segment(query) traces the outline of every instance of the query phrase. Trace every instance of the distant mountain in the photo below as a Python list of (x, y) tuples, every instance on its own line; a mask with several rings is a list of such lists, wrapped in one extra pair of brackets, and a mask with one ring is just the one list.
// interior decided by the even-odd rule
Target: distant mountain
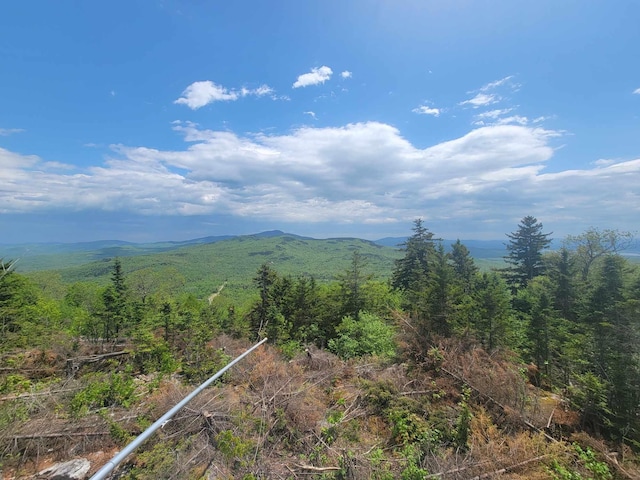
[[(280, 230), (272, 230), (249, 235), (228, 235), (203, 237), (189, 240), (146, 243), (138, 243), (116, 240), (70, 243), (40, 243), (34, 244), (0, 245), (0, 258), (7, 260), (19, 259), (16, 270), (24, 272), (41, 270), (58, 269), (86, 264), (97, 261), (108, 260), (114, 257), (131, 257), (172, 252), (196, 246), (213, 244), (237, 239), (244, 241), (251, 239), (276, 239), (282, 237), (292, 240), (308, 241), (317, 240), (312, 238), (284, 232)], [(470, 251), (475, 260), (489, 260), (493, 262), (501, 262), (506, 253), (505, 243), (507, 239), (502, 240), (461, 240)], [(326, 239), (329, 244), (341, 244), (357, 242), (360, 246), (366, 243), (377, 248), (390, 248), (396, 252), (399, 247), (409, 237), (387, 237), (373, 241), (343, 237)], [(636, 244), (635, 247), (621, 253), (636, 261), (640, 252)], [(558, 249), (561, 245), (561, 240), (553, 240), (551, 249)], [(449, 249), (454, 240), (443, 240), (445, 248)]]

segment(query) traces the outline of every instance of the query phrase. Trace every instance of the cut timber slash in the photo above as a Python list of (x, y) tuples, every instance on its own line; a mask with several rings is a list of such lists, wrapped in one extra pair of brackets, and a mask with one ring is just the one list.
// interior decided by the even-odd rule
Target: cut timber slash
[(97, 472), (92, 476), (90, 480), (105, 480), (111, 472), (131, 453), (152, 435), (155, 431), (163, 426), (180, 410), (196, 396), (233, 366), (261, 345), (267, 341), (267, 337), (259, 342), (232, 361), (207, 380), (191, 393), (161, 417), (108, 462)]

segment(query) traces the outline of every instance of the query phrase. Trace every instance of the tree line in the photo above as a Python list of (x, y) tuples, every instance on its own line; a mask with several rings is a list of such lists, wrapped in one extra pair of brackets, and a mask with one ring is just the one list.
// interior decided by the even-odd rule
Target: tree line
[(43, 274), (32, 279), (15, 272), (8, 261), (0, 261), (0, 349), (4, 351), (20, 348), (76, 348), (80, 339), (107, 346), (121, 338), (135, 344), (134, 361), (140, 370), (180, 371), (189, 378), (201, 379), (219, 367), (223, 354), (208, 347), (211, 337), (221, 333), (253, 339), (266, 336), (289, 357), (312, 343), (346, 358), (372, 354), (396, 358), (401, 324), (410, 326), (414, 333), (402, 346), (418, 362), (426, 358), (437, 337), (453, 337), (480, 345), (488, 351), (507, 349), (516, 353), (524, 365), (531, 364), (537, 385), (562, 391), (580, 412), (584, 427), (612, 439), (640, 447), (640, 341), (640, 276), (638, 268), (619, 254), (634, 241), (631, 233), (593, 228), (581, 234), (567, 237), (560, 249), (550, 252), (551, 235), (535, 217), (525, 216), (513, 232), (507, 234), (505, 268), (481, 272), (464, 244), (458, 240), (448, 248), (419, 219), (414, 222), (411, 235), (400, 247), (402, 253), (387, 281), (375, 278), (367, 271), (368, 259), (355, 250), (348, 267), (331, 282), (320, 284), (311, 276), (282, 276), (269, 264), (263, 264), (252, 279), (256, 297), (245, 305), (235, 305), (231, 299), (220, 298), (210, 302), (185, 293), (178, 272), (163, 275), (138, 272), (125, 277), (120, 259), (112, 260), (110, 282), (105, 286), (84, 282), (56, 288), (56, 279)]

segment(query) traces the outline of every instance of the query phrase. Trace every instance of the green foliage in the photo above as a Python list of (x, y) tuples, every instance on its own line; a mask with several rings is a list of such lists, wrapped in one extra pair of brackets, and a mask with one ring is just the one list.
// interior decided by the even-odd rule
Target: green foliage
[(396, 260), (392, 278), (392, 285), (396, 288), (401, 289), (407, 292), (413, 292), (418, 293), (423, 289), (429, 272), (431, 259), (435, 252), (435, 245), (434, 234), (427, 229), (423, 224), (422, 218), (414, 220), (413, 233), (402, 246), (401, 251), (405, 253), (402, 258)]
[(376, 355), (386, 357), (391, 357), (395, 354), (394, 334), (395, 336), (394, 328), (375, 315), (365, 312), (361, 312), (358, 320), (348, 316), (344, 317), (339, 325), (336, 329), (337, 337), (328, 341), (328, 348), (342, 358), (346, 359), (368, 355)]
[[(269, 336), (286, 358), (293, 358), (306, 343), (327, 347), (345, 359), (374, 354), (393, 358), (395, 352), (393, 319), (404, 318), (412, 328), (402, 344), (436, 375), (443, 359), (430, 341), (438, 336), (461, 335), (466, 344), (477, 340), (486, 350), (506, 349), (525, 362), (534, 362), (542, 385), (569, 392), (572, 405), (581, 410), (583, 427), (612, 440), (640, 446), (640, 270), (615, 253), (627, 241), (628, 235), (592, 229), (566, 243), (568, 248), (543, 255), (549, 237), (534, 217), (526, 217), (510, 239), (508, 279), (512, 288), (495, 272), (480, 272), (461, 241), (453, 244), (449, 254), (419, 219), (401, 252), (353, 239), (314, 240), (283, 236), (268, 239), (249, 237), (179, 249), (165, 244), (166, 252), (156, 256), (126, 256), (137, 247), (121, 247), (88, 266), (26, 276), (0, 268), (0, 349), (37, 348), (60, 360), (73, 334), (76, 348), (85, 349), (85, 341), (119, 337), (132, 343), (135, 371), (168, 373), (180, 370), (189, 381), (202, 382), (229, 361), (212, 339), (221, 333), (244, 339), (259, 334)], [(408, 399), (389, 384), (374, 382), (365, 385), (368, 406), (388, 422), (398, 440), (427, 450), (438, 442), (464, 449), (468, 441), (469, 408), (465, 397), (447, 414), (430, 410), (426, 399)], [(121, 379), (103, 376), (102, 386), (88, 386), (73, 399), (74, 416), (111, 405), (126, 405), (133, 401)], [(331, 423), (323, 435), (345, 441), (358, 436), (356, 422)], [(31, 388), (26, 377), (12, 374), (1, 379), (0, 391), (11, 394)], [(46, 362), (32, 358), (28, 367), (38, 371)], [(441, 389), (427, 398), (436, 402), (446, 394)], [(279, 432), (293, 439), (298, 433)], [(111, 258), (120, 251), (123, 260)]]
[(569, 392), (572, 403), (582, 412), (583, 424), (597, 429), (598, 427), (609, 426), (612, 413), (608, 405), (608, 391), (609, 387), (608, 383), (603, 380), (592, 372), (587, 372), (575, 376), (575, 384), (570, 388)]
[(594, 480), (609, 480), (613, 478), (607, 464), (598, 460), (597, 459), (594, 452), (588, 446), (585, 450), (579, 444), (574, 444), (574, 448), (581, 462), (583, 463), (584, 467), (594, 475)]
[[(226, 354), (220, 349), (216, 349), (205, 344), (203, 347), (193, 352), (189, 359), (184, 361), (182, 369), (183, 374), (192, 382), (198, 384), (203, 382), (212, 376), (218, 371), (229, 363), (231, 357)], [(224, 379), (225, 375), (221, 378)]]
[(589, 476), (585, 479), (580, 472), (562, 465), (557, 459), (554, 459), (550, 468), (548, 469), (554, 480), (610, 480), (613, 478), (608, 466), (605, 462), (598, 461), (594, 452), (588, 447), (584, 449), (574, 442), (573, 447), (577, 457), (577, 462), (578, 466), (589, 472)]
[(132, 338), (134, 345), (133, 359), (140, 371), (144, 373), (156, 372), (167, 373), (173, 372), (179, 367), (179, 363), (165, 340), (156, 338), (150, 330), (142, 328), (138, 328), (134, 333)]
[(435, 428), (424, 418), (416, 412), (409, 408), (399, 405), (388, 410), (387, 416), (392, 426), (392, 435), (395, 441), (403, 445), (418, 444), (423, 450), (430, 451), (439, 443), (442, 433)]
[(483, 273), (477, 282), (473, 295), (473, 303), (472, 326), (483, 347), (490, 351), (500, 346), (508, 346), (513, 336), (513, 320), (511, 308), (511, 297), (505, 283), (495, 272), (490, 273)]
[(90, 411), (96, 409), (115, 406), (130, 407), (134, 399), (135, 385), (133, 379), (129, 373), (125, 372), (117, 372), (107, 376), (101, 375), (96, 375), (91, 378), (89, 385), (75, 395), (71, 401), (70, 406), (71, 415), (80, 416), (86, 415)]
[(553, 480), (584, 480), (581, 474), (567, 468), (558, 462), (558, 460), (554, 459), (551, 466), (548, 470), (552, 476)]
[(123, 476), (123, 480), (154, 480), (160, 478), (166, 478), (166, 474), (173, 469), (176, 458), (176, 451), (180, 450), (181, 446), (169, 441), (159, 441), (153, 445), (153, 447), (138, 454), (136, 462), (132, 469)]
[(600, 229), (591, 227), (579, 235), (571, 235), (567, 236), (564, 243), (566, 248), (574, 250), (574, 260), (581, 273), (583, 281), (587, 279), (592, 267), (602, 257), (618, 253), (626, 249), (632, 245), (634, 238), (633, 232), (607, 229)]
[(462, 450), (467, 450), (469, 446), (468, 444), (471, 428), (470, 422), (472, 418), (472, 414), (468, 403), (471, 391), (470, 387), (464, 386), (462, 394), (462, 398), (458, 405), (460, 411), (456, 422), (454, 440), (455, 445)]
[(30, 380), (20, 374), (14, 373), (16, 374), (9, 374), (0, 378), (0, 394), (11, 394), (22, 393), (27, 391), (31, 388), (32, 384)]
[(341, 316), (351, 316), (357, 321), (361, 311), (366, 308), (365, 302), (365, 298), (362, 292), (363, 285), (372, 279), (372, 275), (365, 272), (367, 265), (366, 257), (362, 256), (358, 250), (354, 250), (351, 263), (348, 269), (337, 276), (338, 283), (340, 287), (340, 297), (342, 305)]
[(253, 445), (251, 441), (245, 440), (237, 436), (230, 430), (223, 430), (214, 437), (214, 442), (219, 451), (222, 453), (229, 462), (236, 460), (240, 460), (253, 450)]
[(6, 349), (18, 347), (24, 347), (39, 339), (30, 335), (25, 329), (30, 322), (29, 309), (37, 304), (38, 298), (37, 290), (27, 278), (17, 273), (0, 261), (2, 277), (0, 275), (0, 349)]
[(401, 471), (401, 480), (422, 480), (426, 478), (429, 472), (419, 466), (424, 452), (422, 452), (420, 448), (415, 445), (408, 445), (403, 448), (402, 453), (404, 457), (406, 464), (405, 468)]
[(363, 381), (362, 385), (365, 391), (365, 399), (367, 403), (373, 407), (376, 413), (384, 413), (389, 408), (390, 408), (397, 396), (398, 392), (394, 385), (389, 382), (379, 382)]
[[(166, 286), (148, 278), (147, 290), (152, 290), (157, 286), (159, 291), (172, 296), (184, 290), (204, 298), (217, 291), (218, 287), (226, 282), (223, 294), (230, 296), (237, 305), (251, 299), (251, 280), (262, 263), (274, 264), (282, 275), (295, 275), (314, 276), (316, 281), (325, 283), (333, 280), (336, 274), (344, 270), (352, 259), (352, 252), (356, 249), (370, 260), (372, 274), (382, 278), (388, 278), (394, 261), (400, 256), (395, 248), (380, 246), (364, 240), (346, 238), (319, 240), (283, 235), (270, 237), (245, 236), (207, 244), (183, 246), (179, 248), (173, 245), (136, 245), (109, 252), (100, 251), (89, 254), (63, 254), (68, 261), (59, 263), (59, 255), (47, 259), (41, 258), (37, 269), (58, 269), (63, 281), (67, 284), (86, 281), (97, 282), (106, 287), (109, 281), (111, 259), (117, 254), (121, 260), (123, 270), (137, 298), (141, 299), (144, 289), (139, 289), (139, 278), (134, 272), (147, 269), (140, 276), (158, 275), (170, 281), (178, 271), (180, 283)], [(20, 264), (25, 268), (32, 268), (27, 264), (31, 259), (23, 259)], [(95, 258), (105, 258), (96, 262)]]
[(521, 221), (516, 232), (507, 235), (509, 242), (507, 246), (508, 255), (505, 257), (505, 261), (512, 266), (504, 270), (505, 275), (509, 284), (515, 289), (523, 287), (527, 285), (529, 281), (544, 272), (544, 265), (542, 259), (542, 251), (547, 248), (551, 242), (550, 237), (551, 233), (542, 233), (543, 226), (534, 216), (525, 216)]
[(393, 474), (390, 470), (388, 462), (383, 449), (378, 447), (379, 448), (375, 448), (370, 452), (369, 459), (372, 469), (372, 480), (392, 480), (395, 478)]
[(303, 347), (298, 341), (294, 340), (290, 340), (285, 342), (279, 346), (280, 351), (286, 360), (290, 360), (300, 353), (304, 351)]

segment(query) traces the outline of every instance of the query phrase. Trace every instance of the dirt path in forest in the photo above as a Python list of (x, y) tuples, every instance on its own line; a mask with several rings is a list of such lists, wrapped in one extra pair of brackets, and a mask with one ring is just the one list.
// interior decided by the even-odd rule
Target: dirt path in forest
[(221, 292), (226, 285), (226, 282), (225, 282), (218, 288), (217, 292), (214, 293), (209, 296), (208, 299), (209, 304), (211, 304), (213, 301)]

